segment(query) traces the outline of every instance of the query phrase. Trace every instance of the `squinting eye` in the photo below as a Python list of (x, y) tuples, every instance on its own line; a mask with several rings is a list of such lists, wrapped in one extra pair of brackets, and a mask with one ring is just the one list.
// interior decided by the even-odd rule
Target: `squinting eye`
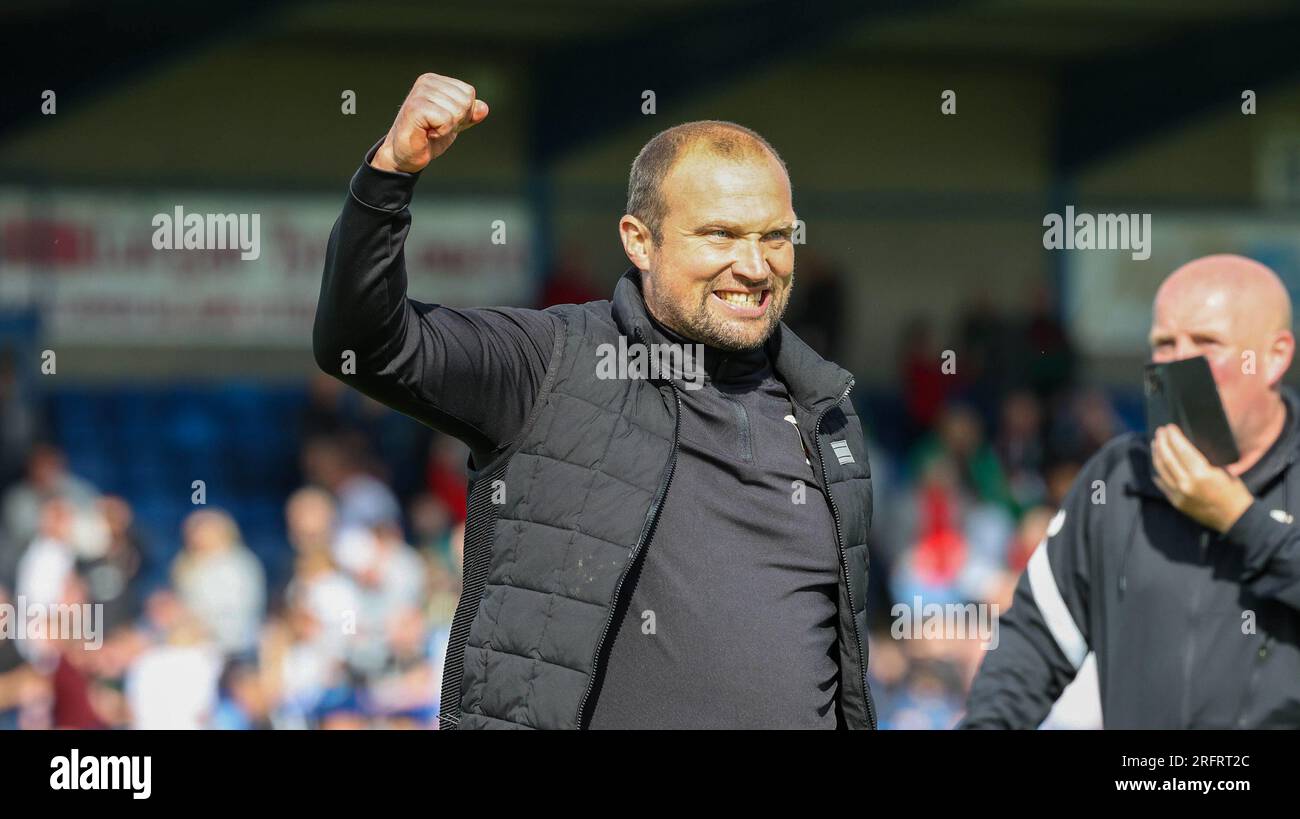
[(727, 230), (721, 229), (713, 230), (710, 235), (722, 238), (730, 237), (730, 234)]

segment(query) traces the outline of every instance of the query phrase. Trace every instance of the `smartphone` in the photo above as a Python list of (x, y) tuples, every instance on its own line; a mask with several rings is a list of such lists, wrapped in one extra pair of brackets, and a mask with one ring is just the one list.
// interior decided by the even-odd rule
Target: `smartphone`
[(1225, 466), (1240, 460), (1240, 454), (1226, 417), (1207, 359), (1202, 356), (1163, 363), (1150, 363), (1145, 366), (1144, 388), (1149, 439), (1153, 438), (1157, 427), (1174, 423), (1214, 466)]

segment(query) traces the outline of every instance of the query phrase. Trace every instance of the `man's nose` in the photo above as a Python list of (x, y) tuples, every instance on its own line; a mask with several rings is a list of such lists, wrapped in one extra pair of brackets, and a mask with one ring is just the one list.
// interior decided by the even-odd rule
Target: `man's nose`
[(736, 254), (732, 264), (732, 271), (738, 277), (748, 279), (756, 283), (765, 282), (769, 277), (769, 271), (762, 244), (758, 239), (736, 242)]
[(1199, 355), (1199, 349), (1189, 336), (1178, 336), (1176, 340), (1175, 358), (1178, 360), (1194, 357)]

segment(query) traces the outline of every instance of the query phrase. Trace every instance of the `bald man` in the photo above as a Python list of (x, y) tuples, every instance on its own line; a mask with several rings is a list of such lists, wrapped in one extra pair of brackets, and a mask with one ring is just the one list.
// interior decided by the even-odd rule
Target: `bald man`
[(781, 322), (794, 281), (794, 214), (789, 174), (775, 149), (757, 133), (734, 123), (705, 121), (677, 125), (650, 138), (631, 164), (626, 211), (616, 224), (629, 263), (609, 300), (544, 308), (451, 308), (407, 299), (402, 246), (412, 221), (407, 208), (417, 176), (463, 132), (484, 122), (489, 110), (466, 82), (430, 73), (417, 80), (387, 136), (366, 155), (330, 240), (313, 343), (320, 368), (375, 398), (469, 444), (472, 455), (464, 588), (449, 638), (439, 721), (443, 728), (875, 728), (876, 718), (866, 676), (866, 535), (871, 519), (871, 483), (862, 428), (848, 399), (853, 377), (820, 357)]
[(1214, 255), (1192, 261), (1170, 274), (1156, 293), (1149, 339), (1154, 362), (1204, 356), (1208, 361), (1241, 456), (1237, 463), (1214, 468), (1175, 425), (1158, 428), (1151, 440), (1130, 433), (1110, 442), (1085, 465), (1019, 582), (1011, 609), (1000, 620), (999, 643), (986, 655), (972, 687), (962, 728), (1032, 728), (1038, 726), (1091, 650), (1096, 654), (1104, 723), (1109, 728), (1300, 728), (1300, 524), (1300, 479), (1292, 479), (1293, 464), (1300, 453), (1300, 403), (1281, 383), (1295, 352), (1288, 292), (1274, 272), (1260, 263), (1235, 255)]

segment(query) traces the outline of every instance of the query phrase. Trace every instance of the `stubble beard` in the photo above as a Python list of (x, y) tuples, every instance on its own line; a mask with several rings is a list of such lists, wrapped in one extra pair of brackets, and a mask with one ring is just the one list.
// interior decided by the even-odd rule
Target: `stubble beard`
[(762, 328), (757, 337), (746, 329), (753, 326), (754, 322), (739, 322), (719, 317), (708, 307), (712, 289), (705, 292), (702, 299), (690, 307), (668, 300), (657, 301), (652, 311), (656, 319), (685, 338), (728, 352), (746, 352), (763, 346), (775, 331), (787, 307), (794, 282), (793, 272), (783, 290), (772, 287), (769, 306), (762, 320)]

